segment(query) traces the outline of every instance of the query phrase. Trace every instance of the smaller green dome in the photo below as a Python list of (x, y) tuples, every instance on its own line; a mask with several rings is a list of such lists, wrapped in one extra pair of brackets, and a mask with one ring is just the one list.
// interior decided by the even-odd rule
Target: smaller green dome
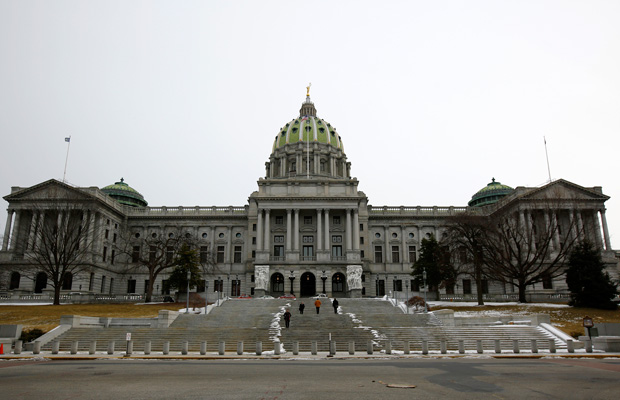
[(468, 205), (472, 207), (479, 207), (487, 205), (492, 204), (498, 201), (502, 198), (508, 195), (514, 191), (514, 189), (508, 186), (495, 181), (495, 178), (492, 178), (492, 182), (478, 191), (477, 193), (473, 195), (471, 200), (469, 201)]
[(120, 182), (116, 182), (112, 185), (109, 185), (101, 189), (101, 191), (107, 194), (122, 204), (133, 207), (145, 207), (149, 204), (140, 193), (125, 183), (123, 178), (121, 178)]

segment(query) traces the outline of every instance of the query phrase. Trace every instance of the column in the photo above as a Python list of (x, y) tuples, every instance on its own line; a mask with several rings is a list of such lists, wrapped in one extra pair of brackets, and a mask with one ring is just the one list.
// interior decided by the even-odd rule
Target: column
[(294, 209), (294, 248), (298, 253), (299, 251), (299, 233), (300, 227), (299, 222), (300, 210), (298, 209)]
[(228, 263), (232, 262), (232, 258), (231, 255), (233, 251), (232, 246), (232, 237), (233, 233), (231, 224), (230, 226), (229, 224), (227, 227), (228, 232), (227, 233), (227, 239), (228, 237), (227, 244), (227, 250), (225, 254), (225, 262)]
[[(543, 211), (545, 226), (545, 230), (544, 232), (545, 236), (551, 233), (552, 233), (551, 223), (549, 215), (551, 211), (547, 210)], [(550, 241), (550, 250), (555, 250), (555, 244), (553, 238)]]
[(355, 250), (359, 250), (360, 248), (360, 240), (359, 219), (359, 213), (358, 209), (354, 209), (353, 212), (353, 249)]
[(352, 250), (352, 225), (351, 227), (352, 217), (351, 219), (352, 210), (347, 208), (346, 213), (346, 251), (348, 251)]
[(286, 251), (288, 251), (292, 250), (291, 244), (292, 242), (292, 219), (291, 212), (292, 214), (292, 209), (288, 209), (286, 210), (287, 214), (287, 223), (286, 228), (287, 232), (286, 237)]
[(574, 215), (572, 210), (569, 210), (569, 239), (573, 240), (578, 238), (577, 237)]
[(559, 225), (559, 216), (557, 212), (556, 211), (552, 211), (552, 222), (553, 242), (553, 246), (555, 249), (559, 249), (560, 240), (559, 231), (560, 230)]
[(584, 238), (586, 238), (585, 232), (582, 215), (580, 210), (576, 210), (578, 211), (575, 211), (577, 218), (577, 227), (579, 231), (579, 235), (580, 235)]
[(264, 241), (264, 250), (269, 252), (270, 248), (270, 209), (265, 209), (265, 221), (264, 226), (265, 224)]
[(14, 224), (12, 231), (10, 245), (9, 249), (14, 250), (16, 250), (19, 233), (21, 215), (22, 211), (17, 211), (15, 215), (15, 219)]
[(322, 250), (323, 248), (323, 241), (322, 220), (322, 209), (317, 209), (317, 252)]
[(401, 226), (401, 233), (400, 231), (401, 237), (401, 246), (400, 261), (401, 263), (405, 263), (406, 258), (408, 255), (408, 250), (406, 240), (406, 235), (405, 226)]
[[(391, 247), (389, 241), (389, 230), (387, 225), (385, 226), (384, 227), (384, 243), (385, 259), (385, 263), (390, 263), (392, 262), (391, 251)], [(386, 279), (386, 286), (387, 284), (387, 277)]]
[(603, 244), (601, 234), (601, 229), (599, 221), (598, 211), (594, 210), (592, 214), (594, 221), (594, 228), (595, 232), (596, 244), (598, 246), (602, 249), (603, 248)]
[(608, 229), (608, 227), (605, 214), (606, 209), (601, 209), (600, 211), (603, 229), (605, 248), (606, 250), (611, 251), (612, 249), (610, 242), (610, 237)]
[(262, 215), (263, 211), (262, 209), (258, 209), (257, 222), (257, 237), (256, 250), (261, 251), (263, 247), (263, 242), (262, 238), (263, 234), (263, 228)]
[(37, 226), (37, 220), (40, 213), (39, 211), (33, 211), (30, 229), (28, 241), (27, 245), (26, 250), (32, 249), (34, 246), (35, 234)]
[(33, 248), (39, 246), (40, 244), (45, 222), (45, 211), (40, 211), (39, 219), (38, 223), (38, 227), (40, 234), (37, 236), (35, 236), (35, 241), (33, 244)]
[(7, 218), (5, 228), (4, 236), (3, 240), (2, 251), (7, 251), (8, 249), (9, 239), (11, 231), (12, 222), (13, 218), (14, 210), (10, 209), (7, 209)]
[(324, 209), (325, 215), (325, 228), (324, 226), (325, 232), (325, 250), (330, 251), (330, 238), (329, 236), (330, 232), (329, 225), (330, 227), (329, 220), (329, 209)]
[(525, 229), (526, 227), (525, 219), (524, 210), (519, 210), (519, 221), (520, 229)]

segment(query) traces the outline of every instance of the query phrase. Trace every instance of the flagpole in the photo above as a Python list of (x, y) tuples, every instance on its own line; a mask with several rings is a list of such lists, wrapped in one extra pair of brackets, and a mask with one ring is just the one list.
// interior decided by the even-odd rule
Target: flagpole
[(549, 159), (547, 149), (547, 145), (545, 136), (543, 136), (545, 148), (546, 159), (548, 170), (549, 182), (551, 182), (551, 175), (550, 170)]
[(68, 160), (70, 145), (71, 136), (67, 137), (66, 136), (65, 140), (68, 144), (65, 164), (63, 176), (63, 183), (66, 183), (66, 173)]

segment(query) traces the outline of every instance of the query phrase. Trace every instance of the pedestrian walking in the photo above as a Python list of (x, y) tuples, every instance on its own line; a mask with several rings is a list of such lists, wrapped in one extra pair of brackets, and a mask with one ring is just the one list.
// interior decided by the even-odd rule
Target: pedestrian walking
[(288, 309), (287, 309), (285, 313), (284, 314), (285, 325), (288, 330), (290, 324), (291, 314)]
[(303, 314), (305, 307), (304, 303), (302, 301), (299, 306), (299, 310), (300, 314)]
[(332, 303), (334, 309), (334, 313), (336, 314), (338, 313), (338, 309), (339, 303), (337, 299), (335, 297)]
[(317, 298), (315, 302), (314, 303), (314, 304), (316, 308), (316, 313), (319, 314), (320, 309), (321, 305), (321, 301)]

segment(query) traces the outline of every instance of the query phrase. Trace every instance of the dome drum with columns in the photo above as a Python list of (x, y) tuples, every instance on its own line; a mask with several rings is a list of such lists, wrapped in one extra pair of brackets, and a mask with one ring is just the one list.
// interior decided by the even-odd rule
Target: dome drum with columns
[[(247, 204), (240, 206), (198, 206), (182, 207), (148, 206), (142, 195), (122, 180), (101, 189), (94, 187), (73, 187), (53, 179), (31, 187), (15, 187), (4, 199), (9, 203), (6, 227), (0, 255), (0, 279), (5, 279), (8, 292), (15, 295), (50, 291), (30, 280), (18, 278), (30, 267), (28, 253), (36, 244), (36, 226), (44, 217), (45, 209), (54, 198), (75, 199), (97, 231), (92, 241), (87, 243), (89, 254), (88, 268), (77, 276), (64, 291), (68, 294), (77, 290), (93, 298), (104, 293), (107, 297), (145, 294), (149, 277), (137, 267), (131, 275), (125, 274), (133, 259), (114, 252), (122, 238), (133, 237), (133, 252), (146, 253), (150, 246), (140, 245), (140, 238), (185, 236), (191, 238), (202, 260), (213, 260), (215, 267), (205, 269), (210, 301), (215, 294), (233, 296), (242, 294), (278, 296), (289, 292), (304, 297), (324, 293), (338, 297), (384, 296), (391, 293), (397, 297), (423, 295), (412, 280), (411, 267), (419, 255), (421, 241), (432, 236), (441, 239), (454, 217), (466, 212), (487, 215), (498, 212), (543, 223), (554, 220), (564, 227), (577, 220), (585, 237), (601, 248), (612, 277), (617, 278), (617, 266), (611, 246), (605, 215), (605, 196), (600, 187), (585, 187), (563, 180), (558, 180), (539, 187), (509, 187), (493, 181), (474, 195), (467, 206), (372, 206), (364, 193), (358, 190), (359, 181), (351, 175), (351, 165), (345, 154), (342, 139), (333, 125), (318, 116), (308, 92), (297, 117), (278, 130), (265, 166), (265, 176), (258, 179), (258, 189), (249, 196)], [(468, 275), (461, 275), (454, 287), (440, 289), (441, 299), (475, 297), (475, 284)], [(527, 292), (534, 298), (551, 294), (561, 299), (567, 288), (561, 277), (546, 285), (532, 285)], [(489, 280), (487, 299), (501, 301), (515, 299), (514, 289)], [(154, 301), (167, 294), (165, 282), (170, 271), (164, 271), (153, 281)], [(555, 210), (544, 209), (542, 199), (554, 198)], [(358, 156), (371, 160), (372, 154)]]

